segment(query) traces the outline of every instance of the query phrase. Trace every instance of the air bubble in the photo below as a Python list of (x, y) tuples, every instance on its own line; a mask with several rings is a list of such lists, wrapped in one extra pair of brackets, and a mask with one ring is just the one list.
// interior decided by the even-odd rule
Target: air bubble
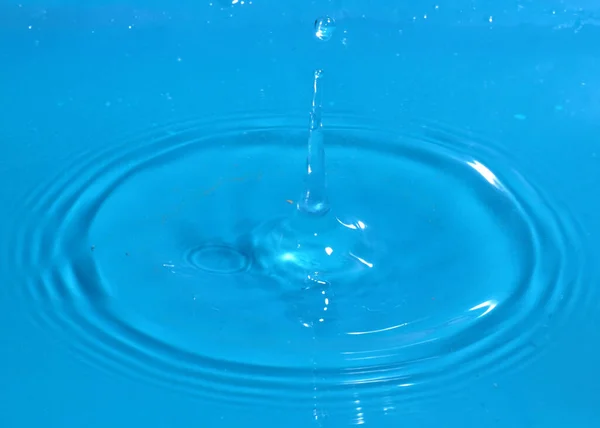
[(330, 17), (324, 17), (316, 20), (314, 26), (315, 30), (315, 34), (317, 38), (323, 41), (329, 41), (332, 37), (334, 33), (336, 28), (336, 24), (334, 19)]

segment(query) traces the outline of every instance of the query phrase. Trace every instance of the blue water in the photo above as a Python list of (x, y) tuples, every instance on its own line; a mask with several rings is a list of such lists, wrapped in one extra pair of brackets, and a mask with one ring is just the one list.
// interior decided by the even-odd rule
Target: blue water
[[(443, 1), (400, 7), (384, 1), (280, 2), (258, 0), (233, 2), (98, 1), (81, 6), (63, 0), (4, 2), (0, 6), (0, 237), (0, 427), (344, 427), (363, 424), (374, 427), (600, 427), (597, 405), (600, 350), (598, 272), (600, 221), (597, 212), (600, 101), (599, 8), (591, 2)], [(289, 222), (303, 193), (314, 69), (325, 70), (322, 105), (330, 215), (322, 222)], [(315, 19), (333, 17), (337, 27), (322, 41), (315, 37)], [(333, 258), (295, 260), (327, 241)], [(360, 254), (361, 264), (348, 264), (348, 254)], [(296, 280), (312, 265), (308, 281)]]

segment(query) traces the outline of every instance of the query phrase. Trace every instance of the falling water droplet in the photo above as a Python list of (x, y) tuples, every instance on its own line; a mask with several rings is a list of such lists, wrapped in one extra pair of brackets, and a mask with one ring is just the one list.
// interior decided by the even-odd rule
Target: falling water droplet
[(323, 41), (327, 41), (331, 39), (334, 33), (336, 28), (336, 24), (334, 19), (330, 17), (323, 17), (316, 20), (314, 25), (315, 33), (317, 38)]

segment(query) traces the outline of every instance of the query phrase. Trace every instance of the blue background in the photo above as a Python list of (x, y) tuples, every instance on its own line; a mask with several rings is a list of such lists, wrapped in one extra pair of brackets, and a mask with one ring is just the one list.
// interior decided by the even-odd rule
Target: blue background
[[(600, 5), (594, 1), (443, 0), (402, 3), (389, 1), (283, 1), (261, 0), (235, 4), (225, 1), (18, 1), (2, 0), (0, 12), (0, 237), (9, 235), (13, 213), (31, 189), (59, 174), (75, 155), (96, 151), (126, 134), (191, 117), (227, 115), (236, 112), (305, 112), (310, 101), (309, 80), (313, 69), (321, 66), (336, 78), (327, 89), (328, 109), (397, 121), (419, 116), (477, 132), (497, 142), (526, 168), (529, 175), (577, 218), (590, 248), (585, 256), (593, 264), (599, 255), (600, 222), (597, 186), (600, 181), (600, 50)], [(4, 261), (0, 273), (0, 426), (9, 428), (142, 427), (318, 427), (308, 411), (295, 414), (276, 407), (230, 408), (227, 403), (215, 405), (90, 367), (71, 354), (61, 340), (31, 325), (21, 302), (14, 302), (10, 289), (20, 286)], [(392, 412), (365, 409), (369, 426), (550, 428), (568, 426), (587, 428), (600, 426), (599, 398), (600, 314), (596, 300), (568, 320), (545, 356), (526, 370), (491, 380), (470, 379), (461, 391), (434, 402), (399, 405)], [(337, 20), (336, 36), (326, 44), (314, 42), (313, 21), (324, 14)], [(337, 427), (354, 425), (358, 419), (348, 416), (322, 425)], [(592, 275), (585, 287), (596, 289), (598, 276)]]

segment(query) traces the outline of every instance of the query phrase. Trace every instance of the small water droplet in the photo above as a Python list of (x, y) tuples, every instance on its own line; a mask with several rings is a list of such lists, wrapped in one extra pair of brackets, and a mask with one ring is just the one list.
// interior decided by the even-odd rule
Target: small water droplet
[(334, 33), (336, 28), (336, 24), (334, 19), (330, 17), (324, 17), (316, 20), (314, 25), (315, 29), (315, 34), (317, 38), (323, 41), (327, 41), (331, 39)]

